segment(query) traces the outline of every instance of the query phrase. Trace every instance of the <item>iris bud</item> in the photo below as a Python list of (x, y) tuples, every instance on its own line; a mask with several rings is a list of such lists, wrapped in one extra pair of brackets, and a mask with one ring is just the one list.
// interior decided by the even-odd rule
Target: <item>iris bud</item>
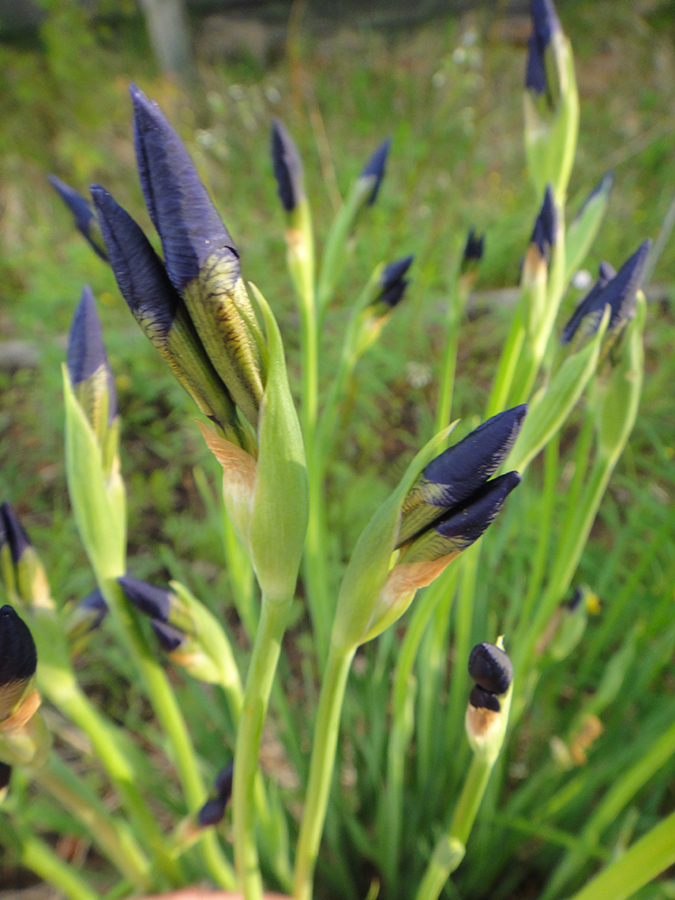
[(62, 200), (68, 207), (73, 215), (75, 224), (77, 228), (85, 238), (97, 255), (103, 260), (107, 262), (108, 258), (100, 231), (99, 224), (95, 212), (85, 197), (79, 194), (54, 175), (49, 175), (47, 179), (57, 192)]
[(507, 654), (497, 646), (489, 643), (484, 642), (475, 646), (470, 655), (468, 663), (468, 671), (471, 678), (480, 688), (493, 694), (504, 694), (508, 689), (513, 679), (513, 667)]
[(359, 178), (370, 190), (366, 200), (367, 205), (372, 206), (376, 201), (385, 173), (387, 159), (391, 144), (391, 138), (387, 137), (378, 147), (371, 156), (360, 174)]

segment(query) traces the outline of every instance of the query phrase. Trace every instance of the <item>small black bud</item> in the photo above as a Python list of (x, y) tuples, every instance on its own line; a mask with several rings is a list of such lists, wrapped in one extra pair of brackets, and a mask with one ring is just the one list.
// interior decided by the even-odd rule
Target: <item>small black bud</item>
[(9, 547), (13, 564), (17, 565), (26, 550), (32, 546), (31, 542), (22, 525), (14, 508), (7, 502), (3, 502), (0, 506), (0, 532), (2, 536), (0, 543), (7, 543)]
[(200, 827), (204, 828), (217, 825), (224, 818), (226, 804), (220, 797), (209, 799), (201, 808), (197, 814), (197, 821)]
[(178, 649), (186, 640), (186, 635), (182, 630), (162, 621), (158, 619), (151, 619), (150, 624), (154, 631), (162, 647), (167, 653), (171, 653)]
[(484, 642), (475, 646), (470, 655), (468, 666), (469, 675), (477, 685), (485, 691), (495, 694), (503, 694), (508, 690), (513, 678), (513, 667), (507, 654), (495, 645)]
[(474, 685), (470, 695), (469, 702), (476, 709), (483, 709), (498, 713), (501, 711), (501, 706), (498, 698), (494, 693), (484, 690), (478, 685)]
[(0, 687), (20, 682), (26, 682), (35, 674), (37, 663), (37, 654), (34, 640), (28, 627), (11, 606), (5, 605), (0, 608)]
[(233, 782), (233, 776), (234, 762), (232, 761), (220, 770), (215, 779), (215, 788), (218, 798), (227, 804), (231, 798)]

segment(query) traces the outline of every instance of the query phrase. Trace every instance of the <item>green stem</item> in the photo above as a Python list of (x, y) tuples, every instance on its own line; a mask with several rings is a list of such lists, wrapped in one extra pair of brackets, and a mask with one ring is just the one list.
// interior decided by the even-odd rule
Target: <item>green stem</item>
[(316, 301), (319, 319), (321, 321), (327, 306), (332, 298), (339, 278), (343, 270), (347, 248), (347, 242), (358, 212), (373, 186), (366, 179), (359, 178), (353, 185), (343, 205), (338, 212), (331, 226), (325, 243), (318, 281)]
[[(518, 623), (512, 641), (513, 646), (520, 644), (521, 636), (529, 627), (529, 621), (536, 601), (541, 592), (549, 560), (549, 549), (556, 496), (556, 488), (558, 479), (559, 447), (559, 434), (555, 433), (544, 449), (544, 488), (541, 501), (538, 505), (539, 514), (537, 544), (528, 580), (528, 591), (517, 613)], [(506, 628), (505, 633), (511, 634), (512, 625)], [(510, 617), (515, 618), (510, 609)]]
[(405, 760), (414, 729), (414, 717), (413, 708), (416, 686), (413, 670), (423, 636), (430, 621), (442, 598), (447, 595), (454, 596), (454, 589), (448, 589), (447, 571), (455, 573), (456, 569), (450, 568), (418, 596), (396, 659), (392, 696), (393, 708), (391, 728), (387, 750), (387, 777), (382, 808), (384, 819), (379, 829), (380, 839), (383, 844), (381, 852), (387, 882), (393, 885), (397, 870), (403, 821), (402, 795)]
[(487, 405), (486, 418), (491, 417), (504, 409), (510, 390), (514, 375), (525, 337), (525, 329), (522, 319), (522, 312), (520, 302), (514, 316), (499, 362), (493, 385)]
[(148, 891), (152, 886), (149, 865), (133, 836), (132, 832), (123, 828), (122, 823), (115, 821), (98, 797), (84, 785), (53, 752), (44, 766), (36, 770), (30, 770), (32, 777), (50, 792), (63, 807), (67, 809), (87, 828), (95, 842), (124, 876), (138, 889)]
[(246, 683), (242, 713), (239, 724), (236, 745), (233, 790), (233, 823), (235, 859), (239, 886), (247, 900), (262, 900), (262, 882), (255, 839), (254, 803), (260, 744), (263, 726), (280, 651), (290, 603), (273, 603), (263, 597), (261, 614)]
[(328, 651), (330, 623), (333, 617), (329, 599), (326, 548), (328, 541), (326, 532), (324, 490), (324, 462), (321, 453), (318, 429), (314, 434), (313, 448), (307, 443), (307, 469), (309, 493), (309, 512), (303, 566), (303, 572), (307, 590), (308, 604), (315, 639), (317, 658), (321, 666), (326, 658)]
[(457, 271), (452, 280), (451, 292), (448, 304), (446, 331), (446, 338), (440, 378), (440, 390), (437, 408), (435, 428), (436, 433), (449, 425), (454, 388), (459, 334), (459, 322), (465, 307), (469, 291), (468, 286), (459, 279), (459, 275)]
[(418, 698), (416, 715), (417, 753), (417, 782), (420, 790), (425, 791), (438, 770), (434, 766), (444, 764), (445, 734), (437, 725), (438, 699), (442, 692), (442, 681), (447, 667), (451, 612), (454, 604), (460, 567), (451, 565), (433, 584), (433, 588), (438, 591), (439, 601), (434, 610), (431, 623), (427, 628), (422, 648), (418, 655), (417, 675), (419, 682)]
[(332, 644), (330, 650), (323, 679), (316, 720), (309, 780), (304, 809), (297, 846), (293, 897), (297, 900), (311, 900), (313, 875), (317, 859), (326, 813), (336, 755), (340, 718), (348, 674), (356, 648), (343, 649)]
[(484, 756), (474, 755), (449, 831), (441, 837), (437, 843), (418, 890), (415, 900), (437, 900), (450, 875), (456, 870), (464, 858), (466, 845), (478, 811), (484, 795), (494, 762)]
[(156, 819), (137, 786), (138, 775), (126, 750), (126, 737), (105, 719), (76, 685), (75, 689), (52, 696), (48, 688), (44, 688), (45, 693), (72, 722), (84, 731), (91, 741), (94, 754), (104, 767), (121, 800), (135, 824), (147, 847), (151, 849), (158, 865), (173, 882), (185, 883), (180, 866), (169, 854), (164, 837), (157, 825)]
[(472, 648), (471, 641), (478, 567), (482, 543), (478, 541), (464, 552), (459, 562), (461, 569), (460, 583), (455, 610), (455, 656), (450, 687), (450, 696), (447, 715), (446, 734), (457, 734), (461, 732), (463, 718), (466, 706), (468, 676), (467, 671), (469, 656)]
[(47, 843), (27, 830), (12, 828), (4, 817), (0, 817), (0, 842), (14, 847), (22, 864), (35, 873), (43, 880), (53, 885), (70, 900), (99, 900), (99, 893), (88, 885), (76, 871), (56, 854)]
[(630, 847), (624, 855), (609, 865), (579, 891), (569, 900), (626, 900), (642, 887), (675, 863), (675, 811)]
[[(571, 584), (610, 477), (616, 462), (616, 458), (604, 458), (598, 455), (579, 503), (571, 510), (558, 546), (558, 551), (547, 589), (532, 620), (526, 641), (524, 659), (529, 659), (539, 635), (558, 604)], [(527, 671), (527, 667), (521, 662), (520, 671)]]
[[(283, 812), (278, 807), (273, 811), (269, 801), (262, 774), (259, 770), (256, 774), (254, 792), (256, 810), (265, 847), (269, 852), (270, 861), (276, 875), (282, 884), (289, 888), (291, 880), (291, 869), (290, 860), (286, 848), (277, 846), (278, 842), (273, 839), (279, 834), (278, 823), (274, 818), (274, 814), (283, 816)], [(220, 685), (226, 697), (232, 719), (236, 724), (240, 721), (244, 703), (244, 690), (238, 677), (233, 680), (230, 670), (222, 667)]]
[[(194, 812), (203, 804), (206, 794), (194, 749), (181, 711), (163, 668), (149, 648), (138, 622), (128, 607), (126, 599), (116, 579), (101, 579), (100, 589), (123, 632), (126, 643), (135, 660), (156, 715), (170, 742), (172, 760), (176, 766), (189, 809)], [(231, 865), (223, 855), (215, 833), (207, 829), (200, 840), (201, 853), (208, 871), (218, 884), (227, 889), (232, 889), (236, 884), (236, 879)]]

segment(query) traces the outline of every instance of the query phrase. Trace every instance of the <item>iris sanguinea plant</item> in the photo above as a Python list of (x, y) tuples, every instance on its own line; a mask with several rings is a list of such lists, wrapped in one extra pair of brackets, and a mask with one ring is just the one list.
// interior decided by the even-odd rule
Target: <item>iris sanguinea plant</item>
[[(339, 427), (356, 371), (388, 322), (407, 313), (400, 300), (409, 296), (422, 309), (424, 285), (403, 245), (376, 266), (362, 291), (352, 295), (347, 272), (351, 249), (384, 215), (372, 215), (371, 205), (383, 201), (399, 164), (387, 138), (367, 160), (349, 161), (354, 175), (343, 196), (340, 172), (332, 189), (336, 217), (315, 247), (309, 189), (298, 147), (281, 121), (272, 122), (269, 193), (274, 173), (292, 281), (298, 296), (301, 435), (275, 318), (259, 289), (244, 280), (247, 265), (177, 134), (157, 105), (132, 87), (135, 153), (144, 199), (159, 240), (144, 231), (102, 186), (92, 187), (93, 205), (117, 283), (139, 325), (208, 421), (200, 423), (208, 446), (223, 467), (224, 541), (232, 594), (246, 637), (234, 651), (224, 622), (176, 580), (162, 588), (133, 577), (138, 561), (127, 564), (124, 506), (115, 490), (117, 420), (114, 389), (92, 293), (86, 291), (73, 319), (65, 374), (70, 492), (82, 538), (96, 571), (100, 594), (70, 615), (70, 649), (78, 653), (104, 610), (143, 679), (140, 688), (151, 703), (166, 754), (182, 782), (185, 805), (168, 841), (157, 840), (133, 794), (134, 781), (114, 753), (106, 767), (119, 798), (133, 811), (152, 866), (130, 875), (140, 889), (147, 870), (159, 891), (203, 871), (223, 887), (260, 900), (263, 871), (269, 887), (305, 900), (311, 895), (334, 763), (344, 741), (343, 775), (356, 771), (354, 792), (338, 807), (326, 840), (319, 894), (331, 878), (347, 896), (365, 895), (362, 872), (376, 872), (388, 896), (415, 896), (415, 865), (429, 864), (417, 900), (436, 900), (448, 876), (463, 860), (473, 822), (504, 739), (511, 701), (521, 718), (550, 652), (540, 653), (540, 637), (569, 586), (608, 477), (629, 434), (639, 393), (640, 338), (645, 306), (637, 289), (646, 252), (644, 247), (617, 273), (603, 263), (598, 284), (575, 317), (590, 336), (580, 349), (557, 347), (557, 317), (571, 272), (582, 265), (607, 203), (612, 178), (605, 177), (568, 228), (565, 223), (567, 183), (576, 139), (576, 92), (570, 48), (549, 0), (536, 0), (525, 87), (528, 153), (536, 190), (527, 212), (530, 237), (517, 254), (523, 258), (520, 298), (482, 424), (448, 448), (455, 367), (465, 305), (483, 253), (483, 238), (471, 231), (462, 255), (458, 240), (449, 290), (446, 355), (434, 431), (355, 543), (341, 541), (326, 497), (350, 458)], [(257, 772), (260, 740), (286, 622), (293, 621), (303, 686), (276, 696), (279, 732), (300, 785), (292, 797), (304, 800), (293, 874), (284, 797)], [(579, 415), (587, 415), (571, 480), (560, 473), (571, 443), (556, 436), (596, 371), (605, 334), (625, 329), (609, 378), (599, 378)], [(60, 191), (85, 235), (93, 235), (89, 203), (62, 185)], [(230, 801), (236, 875), (214, 834)], [(187, 860), (184, 874), (171, 869), (195, 843), (214, 849), (200, 870)], [(174, 694), (162, 666), (182, 666), (174, 675), (211, 683), (207, 696), (195, 684)], [(221, 765), (223, 743), (235, 762), (210, 792), (199, 775)], [(193, 753), (176, 701), (183, 695), (199, 700), (187, 708), (200, 754)], [(531, 460), (546, 447), (546, 460), (513, 501), (508, 499)], [(342, 702), (354, 656), (359, 664), (341, 738)], [(108, 728), (91, 744), (103, 761), (108, 747), (125, 749)], [(480, 540), (505, 507), (509, 519), (498, 540)], [(369, 854), (367, 867), (340, 853), (351, 841)], [(210, 716), (209, 701), (222, 688), (226, 707)], [(244, 689), (237, 661), (251, 642)], [(291, 611), (300, 557), (304, 550), (302, 587)], [(503, 621), (512, 665), (494, 632)], [(503, 810), (485, 823), (486, 846)], [(81, 714), (74, 722), (89, 735), (92, 716)], [(510, 565), (508, 545), (518, 545), (518, 565)], [(368, 426), (380, 436), (388, 424), (377, 419)], [(388, 459), (381, 478), (391, 477), (397, 462)], [(511, 771), (509, 762), (496, 768), (493, 779)], [(364, 475), (363, 505), (373, 496)], [(43, 661), (44, 628), (35, 635)], [(334, 338), (344, 312), (344, 339)], [(542, 473), (545, 489), (531, 502)], [(419, 431), (433, 419), (419, 415)], [(514, 506), (524, 517), (514, 528)], [(320, 681), (319, 708), (311, 708)]]

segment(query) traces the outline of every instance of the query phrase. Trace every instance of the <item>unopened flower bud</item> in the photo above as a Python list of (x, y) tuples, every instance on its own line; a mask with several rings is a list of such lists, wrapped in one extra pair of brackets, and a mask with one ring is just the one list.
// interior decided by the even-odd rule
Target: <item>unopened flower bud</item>
[(11, 766), (3, 762), (0, 762), (0, 803), (1, 805), (8, 791), (11, 777)]
[(54, 175), (48, 175), (48, 181), (57, 192), (62, 200), (68, 207), (73, 215), (75, 224), (77, 228), (85, 238), (97, 255), (107, 263), (108, 259), (96, 215), (91, 205), (84, 196), (82, 196)]
[(71, 653), (76, 656), (87, 643), (90, 635), (99, 628), (109, 612), (108, 606), (100, 590), (97, 588), (70, 610), (65, 627), (65, 631), (71, 645)]
[(512, 448), (527, 413), (527, 405), (521, 405), (498, 414), (487, 420), (462, 440), (442, 453), (426, 466), (417, 482), (407, 496), (402, 507), (401, 522), (397, 546), (401, 546), (436, 520), (440, 520), (471, 499), (475, 492), (485, 485), (506, 458)]
[(252, 425), (256, 426), (265, 383), (267, 363), (265, 341), (240, 273), (239, 255), (233, 240), (202, 183), (186, 150), (177, 134), (164, 117), (156, 103), (150, 102), (137, 87), (131, 86), (131, 93), (134, 109), (135, 145), (141, 185), (149, 213), (161, 239), (166, 269), (170, 281), (182, 297), (205, 350), (233, 400)]
[(4, 502), (0, 505), (0, 564), (8, 598), (14, 602), (35, 606), (50, 607), (52, 603), (46, 573), (37, 553), (11, 504)]
[(640, 287), (652, 241), (646, 240), (624, 264), (617, 274), (608, 263), (601, 263), (598, 280), (586, 297), (580, 303), (563, 331), (562, 343), (569, 343), (582, 326), (584, 335), (591, 335), (597, 332), (605, 308), (608, 304), (611, 312), (607, 332), (615, 335), (635, 316), (636, 306), (636, 295)]
[(217, 825), (221, 822), (224, 817), (226, 808), (226, 803), (219, 797), (208, 799), (197, 813), (197, 822), (200, 828), (204, 828)]
[(555, 99), (552, 95), (552, 90), (555, 86), (549, 83), (546, 61), (547, 49), (551, 43), (554, 35), (562, 30), (552, 0), (532, 0), (531, 9), (532, 13), (533, 33), (529, 40), (525, 87), (539, 95), (546, 95), (549, 106), (554, 107)]
[(504, 694), (508, 689), (513, 679), (513, 667), (507, 654), (497, 646), (486, 642), (482, 642), (474, 647), (470, 655), (468, 665), (468, 671), (471, 678), (480, 688), (493, 694)]
[(233, 782), (234, 761), (233, 760), (217, 773), (214, 784), (218, 797), (228, 803), (231, 798)]
[(177, 595), (171, 591), (130, 576), (126, 575), (116, 579), (128, 600), (141, 612), (150, 618), (172, 626), (188, 633), (193, 630), (193, 622), (191, 616)]
[(476, 683), (470, 692), (469, 703), (477, 710), (499, 713), (501, 709), (499, 698), (495, 693), (485, 690)]
[(158, 639), (163, 649), (170, 654), (177, 650), (187, 642), (187, 636), (183, 631), (158, 619), (151, 619), (150, 624)]
[(468, 667), (470, 676), (477, 682), (472, 689), (466, 711), (465, 723), (468, 740), (476, 756), (482, 758), (487, 764), (492, 765), (499, 755), (505, 735), (509, 716), (512, 693), (513, 670), (512, 665), (502, 646), (502, 638), (498, 639), (497, 645), (484, 642), (474, 647), (470, 655)]
[(116, 393), (113, 374), (109, 364), (103, 341), (101, 326), (93, 294), (89, 287), (85, 286), (71, 324), (69, 335), (67, 358), (68, 370), (73, 391), (100, 444), (104, 444), (106, 431), (117, 415)]
[(114, 274), (121, 292), (137, 322), (202, 412), (219, 425), (230, 439), (242, 443), (235, 405), (226, 387), (210, 361), (178, 292), (170, 281), (164, 266), (141, 229), (128, 213), (101, 187), (94, 185), (91, 189)]
[(387, 158), (391, 144), (391, 138), (387, 137), (378, 147), (369, 159), (359, 176), (359, 180), (367, 180), (368, 184), (371, 188), (366, 200), (367, 205), (372, 206), (375, 202), (378, 195), (385, 172)]
[(393, 309), (402, 299), (409, 282), (404, 276), (412, 264), (414, 256), (410, 255), (387, 265), (380, 279), (381, 290), (375, 301), (376, 304), (381, 304), (389, 310)]
[(291, 213), (305, 196), (302, 163), (296, 146), (291, 136), (281, 121), (275, 118), (272, 125), (271, 144), (271, 152), (275, 177), (277, 182), (279, 197), (283, 206), (287, 213)]
[(13, 714), (32, 688), (32, 684), (37, 665), (37, 653), (32, 635), (28, 627), (11, 606), (5, 605), (0, 608), (0, 723)]

